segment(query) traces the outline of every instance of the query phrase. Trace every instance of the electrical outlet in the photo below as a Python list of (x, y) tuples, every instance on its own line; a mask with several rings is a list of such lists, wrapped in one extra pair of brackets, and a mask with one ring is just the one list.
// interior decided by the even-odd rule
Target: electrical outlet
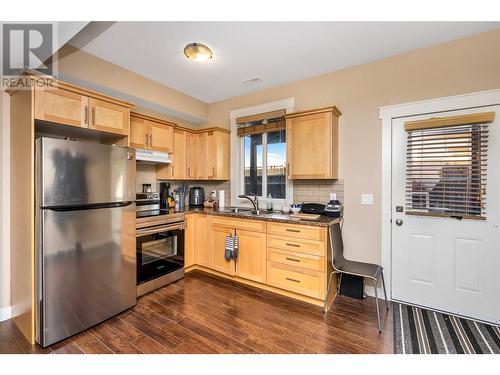
[(337, 194), (335, 193), (331, 193), (329, 194), (330, 200), (337, 200)]
[(373, 205), (373, 194), (362, 194), (361, 197), (361, 204), (366, 205)]

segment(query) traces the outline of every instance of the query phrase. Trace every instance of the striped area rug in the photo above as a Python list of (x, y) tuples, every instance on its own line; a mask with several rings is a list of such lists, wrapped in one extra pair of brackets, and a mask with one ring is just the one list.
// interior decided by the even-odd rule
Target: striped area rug
[(399, 303), (393, 302), (394, 348), (394, 353), (403, 354), (500, 354), (500, 327), (437, 312)]

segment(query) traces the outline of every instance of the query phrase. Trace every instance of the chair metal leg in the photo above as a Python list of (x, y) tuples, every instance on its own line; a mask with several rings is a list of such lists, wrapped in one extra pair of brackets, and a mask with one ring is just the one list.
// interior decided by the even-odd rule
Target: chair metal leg
[(328, 284), (327, 286), (327, 290), (325, 298), (324, 307), (323, 312), (326, 313), (327, 311), (328, 295), (329, 297), (330, 288), (333, 275), (337, 272), (331, 272), (329, 278)]
[(375, 291), (376, 305), (377, 319), (379, 335), (380, 334), (382, 333), (381, 327), (380, 316), (378, 300), (377, 281), (378, 280), (373, 280), (374, 288)]
[(385, 300), (386, 306), (387, 311), (389, 311), (389, 306), (387, 296), (385, 282), (383, 272), (381, 272), (381, 276), (383, 288)]
[(337, 295), (340, 294), (340, 293), (342, 278), (343, 273), (339, 273), (339, 281), (337, 291)]

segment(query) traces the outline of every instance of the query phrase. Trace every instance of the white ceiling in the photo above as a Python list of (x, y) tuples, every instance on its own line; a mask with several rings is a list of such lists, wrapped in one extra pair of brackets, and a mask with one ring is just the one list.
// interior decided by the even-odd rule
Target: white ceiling
[[(297, 80), (310, 77), (455, 39), (500, 27), (500, 22), (266, 22), (129, 22), (101, 23), (93, 22), (70, 41), (71, 45), (161, 83), (209, 103)], [(214, 58), (203, 63), (187, 60), (182, 49), (190, 42), (199, 42), (207, 45), (214, 51)], [(250, 84), (242, 82), (258, 76), (262, 81)]]

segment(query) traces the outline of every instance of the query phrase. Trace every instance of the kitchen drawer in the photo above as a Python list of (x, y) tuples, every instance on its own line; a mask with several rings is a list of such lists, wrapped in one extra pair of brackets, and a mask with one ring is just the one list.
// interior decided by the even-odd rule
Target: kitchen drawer
[(299, 239), (307, 239), (319, 241), (323, 241), (326, 240), (326, 233), (325, 228), (312, 226), (294, 224), (290, 224), (274, 222), (269, 222), (267, 225), (267, 231), (269, 234), (284, 235), (282, 236), (293, 237)]
[(323, 242), (299, 239), (287, 237), (272, 235), (268, 235), (267, 246), (273, 248), (280, 249), (302, 253), (318, 255), (321, 256), (325, 256), (325, 243)]
[(325, 257), (321, 256), (306, 254), (295, 252), (283, 250), (268, 248), (268, 260), (272, 262), (284, 264), (295, 267), (300, 268), (311, 270), (319, 272), (325, 272)]
[(304, 271), (302, 272), (274, 262), (268, 262), (267, 273), (268, 271), (267, 280), (269, 285), (311, 297), (320, 299), (324, 299), (325, 281), (325, 274), (311, 271)]
[(210, 216), (211, 224), (214, 225), (227, 227), (235, 229), (240, 229), (250, 231), (254, 231), (264, 233), (266, 232), (266, 222), (258, 220), (251, 220), (227, 218), (226, 217)]

